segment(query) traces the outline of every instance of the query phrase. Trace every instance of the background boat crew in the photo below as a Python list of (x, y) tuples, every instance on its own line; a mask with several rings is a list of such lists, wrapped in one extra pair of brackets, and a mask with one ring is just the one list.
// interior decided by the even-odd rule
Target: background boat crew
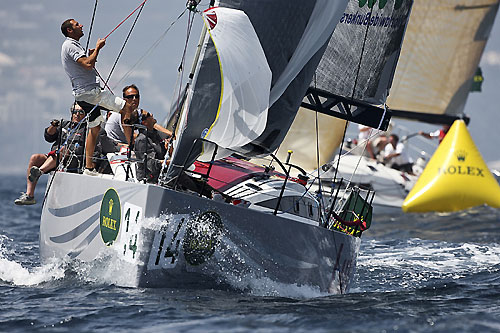
[(100, 130), (100, 124), (103, 120), (101, 113), (101, 108), (108, 109), (112, 111), (124, 113), (129, 108), (124, 100), (107, 91), (101, 89), (97, 73), (94, 67), (100, 50), (105, 46), (105, 39), (98, 39), (95, 49), (90, 49), (88, 55), (78, 41), (84, 35), (83, 30), (83, 26), (74, 19), (68, 19), (62, 23), (61, 30), (66, 39), (62, 44), (61, 57), (63, 67), (71, 82), (74, 96), (76, 101), (89, 115), (89, 124), (90, 132), (87, 137), (86, 148), (85, 174), (92, 175), (97, 175), (92, 158), (94, 152), (98, 134)]
[(40, 176), (53, 170), (57, 165), (56, 159), (57, 157), (57, 150), (59, 150), (59, 157), (62, 162), (67, 164), (66, 167), (68, 172), (76, 172), (79, 168), (82, 162), (86, 128), (86, 122), (81, 121), (85, 118), (85, 112), (79, 105), (75, 105), (70, 108), (71, 114), (71, 121), (63, 120), (52, 120), (50, 126), (45, 129), (44, 137), (47, 142), (53, 143), (51, 152), (47, 154), (33, 154), (30, 159), (27, 172), (27, 185), (26, 192), (22, 192), (20, 197), (14, 201), (16, 205), (32, 205), (36, 203), (34, 193), (37, 182)]
[(385, 145), (380, 144), (385, 142), (384, 138), (380, 139), (378, 138), (384, 137), (383, 132), (368, 126), (359, 124), (358, 129), (359, 131), (357, 141), (357, 145), (363, 148), (363, 156), (369, 157), (373, 159), (377, 159), (377, 155), (383, 150)]
[(430, 139), (435, 139), (436, 137), (439, 141), (440, 144), (444, 138), (449, 130), (451, 126), (449, 124), (445, 124), (441, 129), (431, 132), (427, 133), (422, 131), (419, 131), (419, 135), (423, 136)]
[(396, 134), (391, 134), (385, 147), (384, 152), (384, 162), (389, 166), (397, 170), (403, 171), (413, 175), (412, 166), (413, 164), (411, 159), (406, 151), (403, 143), (399, 142), (399, 138)]

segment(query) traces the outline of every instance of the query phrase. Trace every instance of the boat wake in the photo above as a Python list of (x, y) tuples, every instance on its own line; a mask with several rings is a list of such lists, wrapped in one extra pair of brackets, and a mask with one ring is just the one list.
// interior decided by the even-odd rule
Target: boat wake
[[(365, 242), (361, 250), (358, 262), (358, 271), (354, 291), (359, 292), (393, 291), (415, 289), (427, 286), (435, 281), (441, 281), (445, 280), (458, 282), (476, 275), (500, 271), (500, 244), (449, 243), (415, 239), (388, 241), (371, 240)], [(368, 276), (372, 278), (366, 280)]]
[(250, 295), (260, 297), (283, 297), (297, 299), (307, 299), (327, 296), (331, 295), (325, 292), (321, 292), (318, 288), (311, 286), (292, 284), (287, 284), (278, 282), (266, 277), (257, 277), (250, 274), (242, 276), (237, 276), (230, 273), (227, 273), (222, 276), (223, 280), (236, 290), (243, 290)]

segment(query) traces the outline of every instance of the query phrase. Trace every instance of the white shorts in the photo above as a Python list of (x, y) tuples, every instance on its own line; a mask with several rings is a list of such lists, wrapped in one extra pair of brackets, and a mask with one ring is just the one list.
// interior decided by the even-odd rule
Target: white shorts
[[(125, 106), (125, 102), (122, 98), (115, 96), (108, 91), (101, 90), (101, 89), (97, 87), (81, 94), (75, 95), (75, 101), (83, 101), (95, 105), (99, 104), (99, 106), (114, 112), (119, 112)], [(104, 118), (101, 115), (89, 123), (89, 128), (97, 127), (102, 122), (104, 122)]]

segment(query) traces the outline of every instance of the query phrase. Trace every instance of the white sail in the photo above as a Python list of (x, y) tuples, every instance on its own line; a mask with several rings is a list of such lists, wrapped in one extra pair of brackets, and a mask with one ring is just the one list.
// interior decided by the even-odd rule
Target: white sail
[(390, 109), (415, 112), (426, 114), (434, 114), (461, 115), (463, 111), (474, 75), (491, 30), (499, 4), (499, 0), (465, 0), (458, 2), (454, 0), (420, 0), (415, 2), (407, 28), (400, 57), (387, 103)]
[[(300, 108), (294, 121), (277, 154), (278, 159), (284, 161), (287, 156), (288, 150), (292, 150), (293, 152), (290, 162), (299, 165), (308, 172), (315, 170), (320, 166), (332, 160), (335, 152), (341, 143), (346, 121), (341, 119), (314, 112), (303, 108)], [(316, 135), (316, 127), (319, 129)], [(316, 148), (319, 148), (319, 152)]]
[(211, 38), (216, 48), (221, 70), (222, 94), (216, 119), (204, 134), (204, 138), (213, 142), (224, 148), (230, 148), (239, 147), (257, 138), (263, 131), (266, 124), (272, 75), (263, 50), (251, 22), (243, 11), (221, 7), (210, 9), (203, 14)]

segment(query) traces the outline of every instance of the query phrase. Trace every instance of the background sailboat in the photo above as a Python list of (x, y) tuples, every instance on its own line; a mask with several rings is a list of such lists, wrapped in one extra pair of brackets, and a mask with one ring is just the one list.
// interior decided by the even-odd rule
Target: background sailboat
[[(490, 33), (499, 5), (499, 1), (473, 0), (460, 2), (452, 1), (435, 1), (417, 0), (413, 6), (401, 53), (387, 103), (394, 117), (399, 117), (437, 124), (451, 123), (457, 119), (468, 119), (463, 110), (483, 51)], [(399, 211), (404, 199), (416, 180), (416, 176), (404, 175), (367, 158), (356, 156), (346, 156), (341, 159), (338, 172), (341, 177), (350, 179), (354, 182), (377, 190), (374, 205), (375, 210), (379, 212)], [(305, 142), (310, 142), (309, 149), (301, 149), (301, 159), (312, 161), (311, 170), (323, 165), (332, 158), (338, 146), (328, 152), (321, 152), (319, 162), (314, 145), (317, 139), (311, 135)], [(305, 131), (303, 126), (316, 127), (316, 119), (311, 115), (309, 122), (303, 121), (294, 123), (289, 134), (290, 138)], [(342, 127), (343, 120), (329, 120), (321, 120), (321, 126)], [(286, 138), (286, 149), (296, 150), (292, 142)], [(334, 138), (328, 138), (336, 143), (341, 141), (341, 134), (337, 133)], [(323, 177), (332, 177), (332, 171)], [(396, 134), (402, 134), (395, 128)], [(332, 122), (328, 126), (325, 121)]]

